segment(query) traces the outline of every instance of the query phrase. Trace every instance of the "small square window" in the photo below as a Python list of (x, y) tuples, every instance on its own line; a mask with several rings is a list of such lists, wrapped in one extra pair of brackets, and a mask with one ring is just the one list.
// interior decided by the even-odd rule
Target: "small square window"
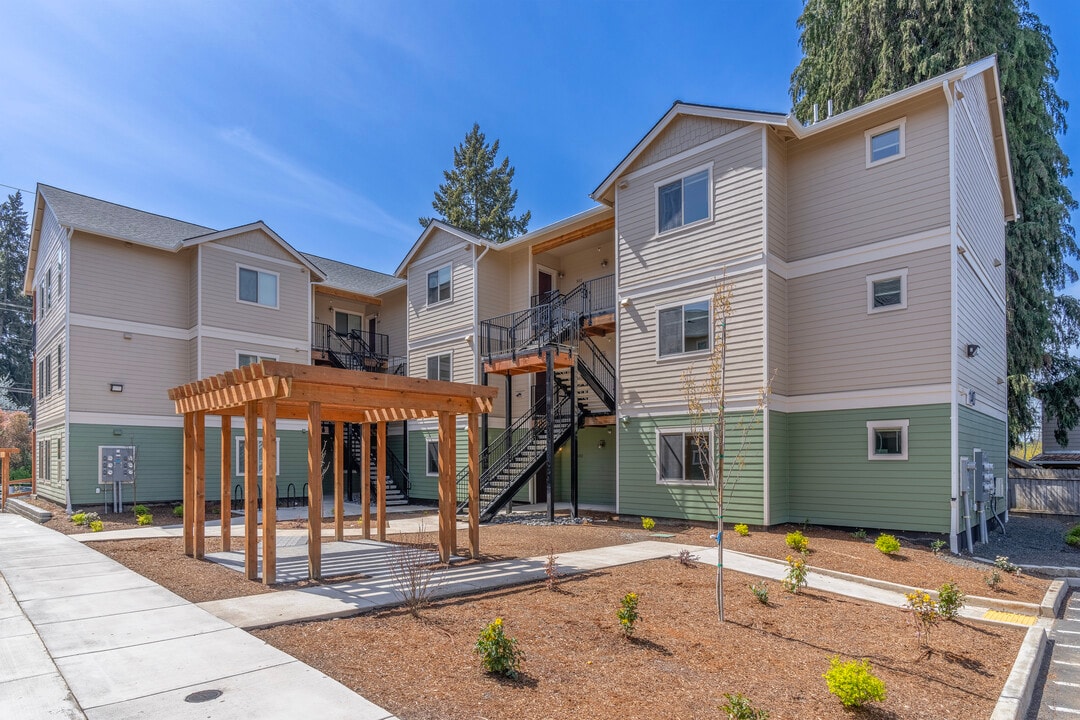
[(709, 209), (710, 198), (709, 183), (710, 169), (704, 169), (659, 186), (657, 191), (658, 225), (658, 234), (708, 218), (710, 214)]
[(660, 309), (659, 314), (659, 355), (663, 357), (671, 355), (708, 350), (710, 346), (710, 303), (706, 300), (675, 307)]
[(907, 305), (907, 268), (867, 276), (867, 310), (868, 314), (886, 311), (905, 309)]
[(897, 420), (867, 421), (868, 443), (868, 460), (908, 460), (908, 419)]
[(451, 266), (448, 265), (437, 270), (428, 273), (427, 278), (427, 304), (432, 305), (451, 300)]
[(906, 117), (865, 131), (866, 157), (866, 167), (868, 168), (904, 157), (906, 152), (905, 143), (905, 137)]
[(238, 299), (243, 302), (252, 303), (274, 308), (278, 308), (278, 275), (272, 272), (257, 270), (238, 266)]
[(450, 353), (441, 354), (427, 357), (427, 379), (432, 380), (451, 381), (452, 377), (452, 357)]
[(709, 446), (709, 440), (706, 434), (679, 431), (658, 433), (658, 482), (662, 484), (708, 484), (708, 475), (706, 458)]
[(438, 476), (439, 472), (439, 444), (437, 440), (428, 440), (426, 443), (426, 476)]

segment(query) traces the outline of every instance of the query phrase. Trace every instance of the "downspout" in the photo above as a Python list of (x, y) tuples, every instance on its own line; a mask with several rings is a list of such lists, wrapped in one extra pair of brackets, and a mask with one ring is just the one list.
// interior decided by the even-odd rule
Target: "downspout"
[[(950, 341), (949, 345), (950, 361), (950, 472), (951, 476), (950, 525), (950, 551), (957, 554), (959, 550), (961, 484), (959, 450), (958, 406), (957, 319), (957, 247), (958, 242), (955, 168), (955, 115), (953, 87), (949, 80), (944, 80), (942, 86), (948, 109), (948, 144), (950, 255)], [(963, 512), (967, 515), (966, 498)]]
[[(479, 383), (480, 377), (480, 358), (478, 350), (479, 346), (479, 319), (478, 315), (479, 297), (479, 280), (478, 269), (479, 263), (491, 248), (491, 246), (485, 246), (482, 252), (478, 256), (476, 253), (476, 246), (474, 246), (473, 255), (473, 322), (472, 341), (474, 360), (474, 383)], [(507, 419), (507, 427), (510, 421)]]

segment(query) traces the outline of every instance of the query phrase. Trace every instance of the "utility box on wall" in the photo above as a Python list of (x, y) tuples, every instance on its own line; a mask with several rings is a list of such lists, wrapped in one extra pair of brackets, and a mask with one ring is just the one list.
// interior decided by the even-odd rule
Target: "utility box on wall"
[(123, 483), (127, 484), (135, 482), (135, 470), (136, 450), (135, 446), (99, 446), (98, 484)]

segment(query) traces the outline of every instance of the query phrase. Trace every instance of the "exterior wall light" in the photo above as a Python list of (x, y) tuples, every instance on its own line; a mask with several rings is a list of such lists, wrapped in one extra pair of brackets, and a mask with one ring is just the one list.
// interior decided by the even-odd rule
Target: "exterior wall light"
[(973, 358), (977, 356), (980, 346), (976, 344), (968, 344), (966, 347), (966, 353), (968, 358)]
[(110, 391), (116, 393), (123, 392), (124, 386), (122, 383), (110, 383)]

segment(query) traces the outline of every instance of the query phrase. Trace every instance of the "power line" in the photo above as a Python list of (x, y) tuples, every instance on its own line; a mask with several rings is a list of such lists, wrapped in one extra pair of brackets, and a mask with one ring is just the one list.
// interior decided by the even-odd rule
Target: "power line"
[(12, 189), (28, 194), (32, 194), (32, 191), (14, 186), (5, 184), (0, 182), (0, 187)]

